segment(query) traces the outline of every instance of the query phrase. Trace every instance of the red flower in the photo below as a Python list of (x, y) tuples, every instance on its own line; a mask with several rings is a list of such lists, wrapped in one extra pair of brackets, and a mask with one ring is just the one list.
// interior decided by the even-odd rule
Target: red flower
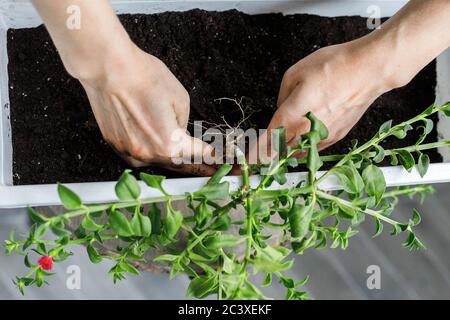
[(52, 257), (48, 256), (44, 256), (40, 259), (39, 259), (38, 263), (44, 271), (45, 270), (50, 270), (52, 269), (53, 261)]

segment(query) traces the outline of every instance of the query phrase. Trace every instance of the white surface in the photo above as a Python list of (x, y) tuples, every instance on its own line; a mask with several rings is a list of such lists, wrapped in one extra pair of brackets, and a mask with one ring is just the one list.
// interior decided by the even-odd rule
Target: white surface
[[(39, 206), (56, 205), (60, 204), (57, 193), (56, 185), (47, 185), (15, 186), (0, 186), (0, 208), (19, 208), (25, 205), (30, 206)], [(422, 179), (415, 168), (412, 173), (408, 173), (401, 167), (390, 167), (382, 168), (384, 174), (386, 178), (388, 187), (418, 184), (443, 183), (449, 181), (448, 176), (442, 173), (449, 169), (447, 164), (441, 163), (432, 165), (424, 178)], [(106, 203), (118, 200), (114, 190), (115, 182), (101, 182), (97, 183), (85, 183), (65, 184), (71, 189), (77, 193), (85, 203)], [(191, 192), (200, 189), (206, 182), (208, 178), (184, 178), (180, 179), (169, 179), (163, 182), (163, 186), (169, 194), (176, 195), (180, 195), (186, 192)], [(296, 186), (301, 181), (306, 179), (306, 173), (291, 173), (287, 175), (288, 180), (287, 183), (281, 186), (274, 182), (270, 189), (284, 189)], [(323, 181), (319, 187), (324, 190), (336, 190), (340, 188), (339, 182), (335, 176), (331, 176)], [(140, 181), (142, 192), (141, 197), (145, 198), (162, 196), (161, 192), (149, 188)], [(241, 177), (231, 176), (224, 178), (224, 181), (229, 181), (232, 190), (237, 190), (241, 183)], [(252, 176), (250, 181), (252, 186), (255, 188), (260, 180), (258, 176)], [(319, 177), (325, 172), (321, 171), (316, 175)]]
[[(15, 1), (0, 0), (0, 100), (1, 104), (0, 121), (0, 207), (19, 207), (29, 205), (45, 205), (58, 203), (55, 185), (23, 186), (12, 186), (12, 155), (11, 132), (9, 121), (9, 108), (6, 39), (6, 29), (11, 28), (35, 27), (40, 24), (41, 20), (28, 0)], [(286, 14), (299, 13), (307, 13), (328, 16), (353, 15), (368, 16), (367, 7), (374, 5), (379, 6), (382, 16), (391, 16), (408, 1), (401, 0), (302, 0), (255, 1), (251, 0), (237, 1), (233, 0), (209, 1), (132, 1), (118, 1), (112, 0), (114, 7), (118, 13), (152, 13), (166, 11), (183, 11), (195, 8), (222, 11), (234, 8), (250, 14), (275, 12), (281, 12)], [(409, 185), (416, 184), (446, 182), (450, 181), (450, 164), (432, 164), (428, 175), (422, 180), (417, 173), (408, 174), (401, 168), (384, 168), (386, 179), (389, 185)], [(91, 203), (112, 201), (115, 199), (113, 182), (74, 184), (70, 186), (81, 195), (84, 201)], [(438, 104), (450, 100), (450, 52), (448, 51), (438, 59), (438, 86), (437, 90)], [(173, 179), (167, 182), (167, 189), (174, 194), (179, 194), (196, 189), (204, 183), (205, 179), (201, 178), (191, 178), (187, 179)], [(442, 137), (450, 138), (450, 122), (440, 122), (438, 128)], [(329, 189), (335, 189), (340, 187), (335, 178), (326, 181), (322, 188)], [(304, 175), (300, 173), (293, 173), (288, 175), (290, 184), (295, 185)], [(239, 179), (231, 177), (230, 180), (234, 187), (238, 187)], [(444, 153), (446, 161), (450, 161), (447, 149)], [(146, 196), (152, 196), (149, 192)]]

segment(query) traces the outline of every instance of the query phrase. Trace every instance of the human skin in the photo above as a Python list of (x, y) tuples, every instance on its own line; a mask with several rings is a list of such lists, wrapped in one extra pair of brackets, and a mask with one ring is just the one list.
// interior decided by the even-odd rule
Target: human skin
[[(120, 155), (133, 166), (143, 166), (149, 164), (157, 164), (174, 170), (197, 175), (212, 175), (216, 168), (203, 163), (175, 165), (171, 159), (182, 157), (213, 157), (212, 147), (186, 133), (189, 115), (190, 103), (188, 92), (164, 64), (159, 59), (140, 50), (130, 39), (107, 0), (33, 0), (34, 5), (42, 17), (69, 74), (80, 81), (86, 91), (94, 114), (103, 136)], [(74, 5), (79, 7), (81, 15), (81, 24), (79, 29), (68, 28), (66, 24), (69, 16), (67, 9)]]
[[(448, 26), (450, 19), (450, 0), (411, 0), (407, 5), (378, 29), (364, 37), (351, 42), (323, 48), (306, 57), (290, 68), (283, 77), (277, 103), (277, 109), (268, 127), (268, 131), (281, 127), (286, 128), (288, 142), (291, 146), (296, 144), (300, 136), (309, 131), (310, 123), (303, 116), (311, 110), (330, 130), (329, 138), (319, 145), (320, 149), (324, 149), (345, 137), (376, 99), (386, 92), (403, 86), (410, 82), (419, 71), (450, 46), (450, 34)], [(270, 139), (264, 134), (259, 141), (259, 150), (269, 149)], [(257, 159), (255, 146), (250, 152), (249, 158)], [(264, 157), (262, 161), (270, 160)]]

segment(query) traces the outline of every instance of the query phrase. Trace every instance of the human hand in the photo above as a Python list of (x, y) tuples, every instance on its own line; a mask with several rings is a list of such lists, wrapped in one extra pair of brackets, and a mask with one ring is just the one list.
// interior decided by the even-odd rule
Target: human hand
[(188, 93), (163, 62), (130, 44), (130, 49), (113, 56), (110, 63), (105, 62), (106, 68), (92, 79), (88, 77), (80, 80), (87, 94), (100, 129), (104, 137), (124, 159), (134, 166), (143, 166), (147, 164), (155, 164), (175, 170), (198, 175), (212, 175), (216, 169), (205, 164), (197, 164), (175, 165), (171, 160), (175, 158), (196, 156), (201, 157), (211, 155), (212, 147), (201, 141), (186, 134), (190, 107), (190, 102)]
[[(401, 10), (378, 29), (359, 39), (346, 43), (320, 49), (294, 65), (286, 72), (281, 85), (276, 111), (269, 125), (269, 130), (284, 126), (287, 131), (287, 141), (293, 146), (301, 134), (308, 132), (310, 123), (303, 116), (311, 110), (329, 129), (330, 134), (328, 139), (320, 143), (319, 148), (323, 149), (344, 138), (376, 98), (388, 91), (406, 85), (425, 66), (450, 45), (450, 36), (446, 29), (442, 27), (442, 22), (448, 20), (450, 13), (450, 2), (445, 0), (436, 0), (428, 1), (412, 0)], [(257, 145), (250, 151), (249, 158), (255, 159), (255, 154), (264, 155), (264, 152), (255, 152), (269, 149), (270, 137), (266, 134), (261, 137)], [(421, 13), (421, 19), (417, 20), (417, 13)], [(430, 39), (430, 34), (435, 34)]]
[[(267, 133), (274, 129), (281, 127), (286, 128), (286, 137), (288, 144), (292, 146), (297, 144), (299, 137), (309, 131), (310, 123), (304, 116), (310, 111), (329, 128), (329, 138), (319, 143), (319, 148), (323, 149), (344, 138), (361, 117), (376, 98), (395, 87), (403, 85), (392, 76), (389, 68), (383, 66), (382, 56), (377, 57), (367, 44), (365, 38), (352, 42), (323, 48), (306, 57), (290, 68), (285, 74), (282, 81), (277, 104), (277, 109), (268, 127)], [(266, 134), (259, 139), (259, 150), (264, 150), (270, 142), (270, 137)], [(250, 157), (255, 160), (256, 146), (250, 152)], [(259, 160), (266, 162), (270, 159), (260, 159), (265, 155), (259, 151)]]

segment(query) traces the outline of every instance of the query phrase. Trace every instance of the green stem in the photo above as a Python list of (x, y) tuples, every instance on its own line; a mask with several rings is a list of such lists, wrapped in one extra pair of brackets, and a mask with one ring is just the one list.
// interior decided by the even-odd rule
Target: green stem
[(113, 205), (117, 209), (121, 209), (136, 206), (141, 204), (142, 205), (156, 203), (164, 202), (168, 200), (173, 201), (182, 200), (186, 199), (186, 195), (176, 195), (168, 197), (167, 196), (151, 198), (147, 198), (136, 200), (124, 202), (119, 202), (107, 204), (94, 205), (86, 206), (84, 208), (68, 212), (61, 216), (56, 216), (48, 220), (57, 219), (63, 217), (69, 219), (80, 216), (85, 215), (88, 213), (92, 213), (104, 211), (110, 209)]
[(191, 232), (196, 238), (187, 248), (186, 246), (185, 252), (190, 251), (196, 247), (194, 246), (196, 246), (209, 234), (209, 230), (204, 230), (200, 235), (196, 235), (192, 230)]
[(36, 266), (35, 266), (31, 269), (30, 270), (25, 276), (25, 278), (29, 278), (41, 267), (38, 265)]
[(270, 190), (260, 190), (255, 192), (255, 196), (259, 196), (271, 198), (277, 199), (280, 196), (286, 195), (295, 196), (303, 194), (307, 194), (311, 193), (312, 186), (307, 186), (306, 187), (294, 188), (290, 189)]
[[(353, 155), (357, 154), (361, 154), (362, 152), (375, 145), (377, 145), (388, 137), (392, 135), (392, 133), (409, 125), (411, 125), (416, 122), (421, 121), (425, 119), (432, 114), (437, 113), (435, 112), (441, 111), (448, 107), (449, 104), (440, 107), (436, 107), (427, 115), (421, 114), (409, 120), (394, 126), (388, 132), (382, 133), (377, 133), (373, 138), (354, 150), (353, 150), (346, 155), (340, 160), (338, 162), (334, 167), (338, 167), (342, 165), (350, 159)], [(317, 181), (317, 185), (318, 184), (328, 177), (328, 176), (332, 174), (332, 169), (323, 174)]]
[(286, 157), (277, 162), (264, 177), (258, 186), (255, 190), (255, 192), (257, 192), (264, 188), (269, 179), (279, 170), (281, 166), (285, 164), (288, 160), (288, 159), (293, 157), (296, 152), (298, 152), (298, 149), (294, 148), (288, 153)]
[(253, 218), (251, 206), (252, 206), (252, 199), (253, 198), (249, 197), (246, 200), (246, 210), (247, 214), (246, 225), (246, 247), (245, 260), (248, 261), (250, 260), (252, 241), (252, 232)]
[[(388, 156), (392, 155), (399, 150), (403, 150), (411, 152), (423, 151), (448, 146), (450, 146), (450, 140), (442, 140), (442, 141), (431, 143), (420, 145), (414, 145), (402, 148), (387, 150), (385, 150), (385, 155)], [(320, 159), (324, 162), (336, 162), (342, 160), (346, 155), (328, 155), (326, 156), (321, 156)], [(300, 164), (306, 164), (307, 160), (306, 158), (301, 158), (296, 161)], [(375, 152), (371, 152), (366, 155), (370, 158), (375, 157)]]
[[(384, 193), (382, 197), (382, 199), (395, 197), (408, 194), (415, 193), (427, 192), (431, 188), (427, 186), (418, 186), (416, 187), (410, 188), (397, 190), (393, 190), (389, 192)], [(368, 202), (370, 198), (363, 198), (365, 199), (361, 199), (354, 202), (353, 201), (354, 205), (358, 206)]]
[[(96, 239), (93, 237), (86, 237), (86, 238), (70, 240), (69, 241), (65, 246), (73, 245), (77, 245), (89, 242), (94, 239)], [(47, 245), (61, 245), (56, 241), (58, 240), (35, 240), (34, 243), (37, 244), (41, 243)], [(118, 239), (118, 235), (101, 235), (102, 240), (113, 240)], [(20, 241), (16, 242), (18, 245), (22, 245), (26, 242), (24, 241)]]
[(388, 223), (392, 225), (397, 225), (400, 223), (383, 215), (379, 212), (371, 209), (367, 209), (363, 210), (352, 203), (329, 194), (319, 190), (318, 189), (317, 194), (319, 197), (339, 203), (343, 204), (346, 206), (350, 207), (355, 210), (360, 211), (377, 218)]

